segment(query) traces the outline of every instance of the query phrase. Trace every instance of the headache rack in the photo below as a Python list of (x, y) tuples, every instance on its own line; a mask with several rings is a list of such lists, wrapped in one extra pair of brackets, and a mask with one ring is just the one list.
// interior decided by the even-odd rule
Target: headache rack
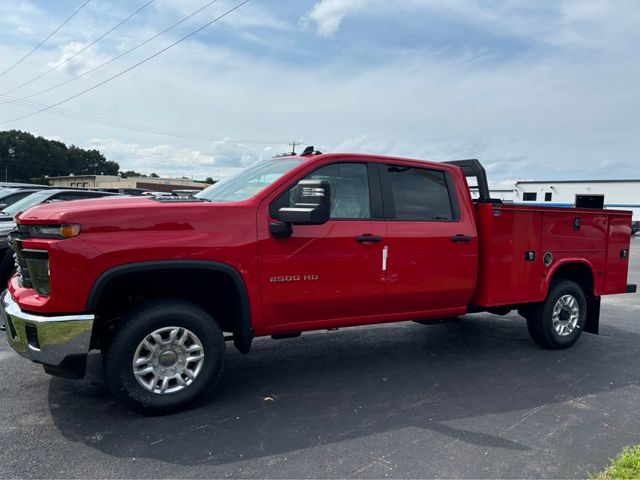
[(479, 160), (475, 159), (467, 159), (465, 160), (459, 160), (443, 162), (443, 163), (455, 165), (461, 168), (466, 177), (472, 177), (476, 178), (478, 193), (479, 195), (476, 201), (479, 203), (492, 203), (499, 204), (503, 201), (491, 198), (489, 190), (486, 172)]

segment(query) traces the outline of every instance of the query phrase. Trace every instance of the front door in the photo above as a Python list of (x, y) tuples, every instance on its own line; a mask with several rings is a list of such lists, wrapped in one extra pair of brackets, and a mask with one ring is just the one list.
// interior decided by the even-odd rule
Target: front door
[(371, 178), (371, 166), (361, 162), (341, 162), (323, 166), (303, 178), (328, 180), (331, 185), (332, 204), (330, 221), (322, 225), (294, 225), (292, 237), (278, 240), (269, 234), (268, 222), (277, 217), (277, 209), (290, 205), (295, 193), (295, 186), (301, 178), (295, 180), (288, 189), (263, 204), (258, 214), (259, 232), (258, 255), (263, 304), (267, 325), (283, 332), (333, 326), (338, 323), (353, 324), (366, 321), (366, 317), (383, 315), (386, 278), (382, 263), (384, 242), (386, 238), (386, 223), (382, 217), (378, 180)]

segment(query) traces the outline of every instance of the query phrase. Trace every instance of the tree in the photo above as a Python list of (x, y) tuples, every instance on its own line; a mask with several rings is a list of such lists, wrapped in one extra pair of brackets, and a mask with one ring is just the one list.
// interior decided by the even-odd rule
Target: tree
[(68, 147), (62, 142), (35, 136), (29, 133), (16, 130), (0, 131), (0, 175), (3, 180), (19, 182), (31, 182), (35, 179), (43, 179), (47, 176), (76, 175), (90, 175), (97, 174), (116, 175), (119, 169), (118, 163), (106, 159), (103, 154), (96, 150), (86, 150), (72, 145)]
[(208, 177), (205, 179), (205, 183), (212, 184), (216, 183), (216, 179), (215, 181), (212, 177)]
[(159, 175), (154, 172), (153, 171), (150, 175), (151, 178), (159, 178)]
[(145, 176), (140, 173), (132, 170), (127, 170), (129, 171), (119, 172), (119, 173), (123, 178), (134, 177), (141, 177)]

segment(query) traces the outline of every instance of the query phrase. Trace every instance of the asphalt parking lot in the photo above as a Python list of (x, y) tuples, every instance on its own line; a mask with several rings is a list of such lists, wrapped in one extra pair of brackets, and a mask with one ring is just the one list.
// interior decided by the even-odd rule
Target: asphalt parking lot
[[(484, 314), (464, 317), (447, 324), (430, 326), (408, 323), (307, 334), (294, 340), (257, 340), (250, 355), (242, 355), (230, 348), (225, 373), (212, 399), (194, 410), (166, 417), (145, 418), (129, 412), (114, 401), (100, 380), (101, 359), (92, 355), (89, 376), (80, 382), (49, 377), (38, 367), (12, 353), (3, 337), (0, 346), (0, 477), (12, 477), (275, 477), (279, 478), (382, 477), (582, 477), (599, 470), (625, 445), (640, 441), (640, 294), (607, 297), (602, 304), (601, 336), (586, 335), (568, 351), (544, 351), (529, 339), (524, 321), (516, 316), (505, 318)], [(640, 239), (633, 239), (630, 281), (640, 284)]]

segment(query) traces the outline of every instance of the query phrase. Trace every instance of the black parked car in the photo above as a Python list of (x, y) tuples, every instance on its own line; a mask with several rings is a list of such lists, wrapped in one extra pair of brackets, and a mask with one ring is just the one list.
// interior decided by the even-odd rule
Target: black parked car
[(5, 208), (20, 200), (29, 195), (40, 190), (41, 189), (21, 188), (12, 188), (10, 189), (4, 188), (0, 190), (0, 210)]
[(15, 268), (14, 264), (12, 251), (9, 248), (7, 241), (7, 236), (16, 226), (14, 219), (17, 214), (39, 204), (75, 200), (113, 196), (116, 194), (106, 192), (74, 189), (46, 189), (33, 192), (0, 211), (0, 290), (4, 289)]

